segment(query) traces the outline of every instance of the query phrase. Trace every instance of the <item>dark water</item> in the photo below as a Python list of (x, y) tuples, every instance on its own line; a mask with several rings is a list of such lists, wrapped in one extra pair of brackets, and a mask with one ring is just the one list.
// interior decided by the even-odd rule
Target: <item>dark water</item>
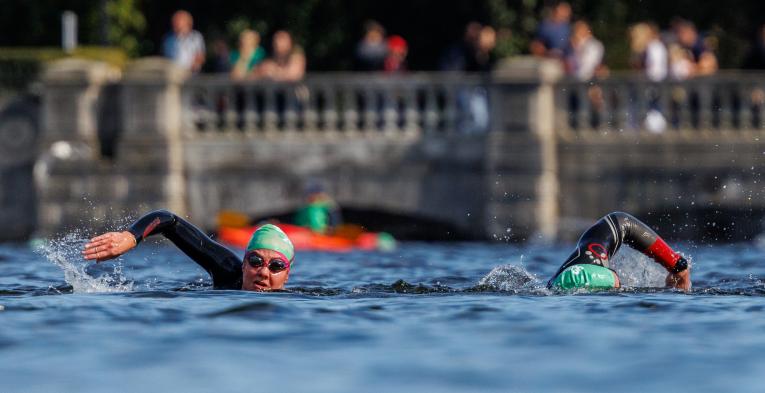
[(394, 253), (300, 253), (286, 292), (269, 294), (209, 290), (204, 272), (169, 245), (143, 246), (118, 262), (92, 266), (79, 260), (76, 239), (54, 243), (37, 253), (27, 246), (0, 246), (0, 392), (207, 391), (286, 391), (290, 392), (401, 391), (447, 392), (456, 391), (620, 391), (762, 392), (765, 388), (765, 284), (765, 251), (753, 243), (711, 247), (684, 243), (678, 247), (694, 258), (694, 288), (690, 295), (648, 286), (662, 285), (662, 269), (633, 251), (616, 258), (623, 283), (634, 288), (604, 293), (566, 295), (549, 293), (542, 284), (568, 254), (569, 246), (483, 244), (479, 243), (447, 244), (407, 243)]

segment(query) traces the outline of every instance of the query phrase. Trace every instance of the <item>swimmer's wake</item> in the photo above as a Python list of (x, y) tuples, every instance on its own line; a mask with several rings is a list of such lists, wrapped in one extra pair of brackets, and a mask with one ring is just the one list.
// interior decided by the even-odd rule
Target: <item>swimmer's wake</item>
[(114, 264), (113, 271), (96, 277), (88, 273), (86, 269), (90, 264), (82, 260), (80, 253), (82, 241), (78, 233), (70, 233), (60, 239), (51, 240), (34, 250), (64, 271), (64, 279), (72, 288), (74, 293), (97, 293), (128, 292), (133, 290), (133, 282), (126, 280), (122, 274), (121, 264)]

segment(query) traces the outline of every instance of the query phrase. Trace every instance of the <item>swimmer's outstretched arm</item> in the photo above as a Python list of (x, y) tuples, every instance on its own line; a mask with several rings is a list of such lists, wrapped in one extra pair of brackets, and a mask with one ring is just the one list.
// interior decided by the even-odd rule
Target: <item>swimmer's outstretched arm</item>
[(99, 262), (109, 260), (123, 254), (133, 248), (145, 238), (157, 234), (162, 234), (210, 274), (216, 287), (236, 286), (227, 284), (241, 279), (241, 260), (232, 252), (222, 245), (211, 239), (198, 228), (174, 214), (165, 210), (156, 210), (145, 215), (132, 224), (127, 231), (117, 232), (110, 232), (93, 238), (85, 246), (83, 252), (85, 259)]
[(672, 287), (688, 291), (691, 287), (690, 270), (690, 266), (687, 260), (683, 256), (676, 252), (657, 234), (646, 224), (634, 217), (626, 213), (620, 212), (615, 212), (604, 217), (616, 223), (617, 227), (617, 233), (621, 236), (622, 242), (626, 243), (635, 249), (650, 257), (663, 266), (669, 273), (666, 279), (666, 286)]
[(650, 257), (667, 269), (669, 273), (666, 280), (667, 286), (685, 290), (689, 290), (691, 285), (689, 264), (681, 255), (672, 250), (666, 242), (644, 223), (629, 214), (621, 212), (613, 212), (604, 217), (583, 233), (578, 242), (576, 249), (555, 275), (553, 279), (569, 266), (581, 263), (606, 264), (624, 243)]

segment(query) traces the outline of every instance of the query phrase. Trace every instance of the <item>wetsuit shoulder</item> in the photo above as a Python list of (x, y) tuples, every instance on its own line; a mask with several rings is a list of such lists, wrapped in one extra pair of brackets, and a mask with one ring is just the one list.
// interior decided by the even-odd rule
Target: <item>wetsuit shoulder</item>
[(169, 240), (194, 261), (209, 273), (216, 289), (241, 289), (242, 269), (241, 260), (234, 253), (224, 246), (213, 240), (197, 227), (167, 210), (157, 210), (149, 213), (140, 218), (131, 225), (128, 231), (135, 236), (137, 242), (141, 242), (145, 238), (159, 233)]

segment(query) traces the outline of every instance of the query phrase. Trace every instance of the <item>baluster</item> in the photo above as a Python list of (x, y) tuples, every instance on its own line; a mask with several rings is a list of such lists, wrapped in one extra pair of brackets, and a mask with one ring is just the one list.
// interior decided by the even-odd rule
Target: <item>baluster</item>
[(404, 131), (407, 133), (416, 133), (420, 131), (420, 126), (419, 124), (421, 116), (418, 108), (417, 95), (418, 85), (408, 85), (403, 89), (405, 89), (403, 101), (404, 105), (403, 113), (404, 121)]
[(363, 110), (360, 115), (361, 116), (362, 132), (365, 133), (372, 133), (375, 129), (375, 121), (376, 103), (374, 87), (368, 85), (364, 87), (360, 93), (363, 101)]
[(298, 131), (297, 127), (298, 109), (298, 103), (301, 86), (297, 84), (291, 84), (284, 87), (283, 93), (285, 102), (284, 103), (284, 109), (283, 113), (284, 119), (284, 131), (288, 133), (293, 133)]
[(591, 84), (588, 90), (587, 98), (592, 108), (591, 114), (596, 117), (592, 119), (592, 120), (601, 132), (606, 133), (613, 130), (612, 110), (613, 106), (610, 101), (612, 98), (612, 87), (608, 84)]
[(457, 106), (457, 89), (455, 84), (450, 83), (443, 88), (444, 95), (444, 109), (442, 117), (443, 125), (443, 129), (446, 134), (456, 134)]
[(580, 135), (584, 133), (589, 133), (593, 130), (591, 126), (590, 115), (591, 117), (591, 106), (587, 94), (587, 90), (588, 86), (582, 83), (576, 83), (574, 90), (576, 107), (575, 109), (576, 117), (575, 123)]
[(343, 116), (344, 134), (351, 134), (358, 131), (358, 123), (359, 117), (357, 107), (357, 99), (355, 86), (349, 85), (343, 89)]
[(195, 102), (194, 106), (199, 107), (200, 123), (205, 131), (209, 133), (215, 130), (216, 115), (214, 109), (214, 93), (212, 93), (210, 89), (206, 88), (204, 89), (200, 89), (199, 94), (194, 97)]
[(714, 108), (713, 95), (712, 89), (708, 82), (706, 83), (697, 84), (697, 88), (695, 91), (698, 96), (698, 126), (701, 131), (708, 131), (713, 129), (712, 119), (713, 111), (717, 109)]
[(750, 99), (751, 95), (750, 83), (746, 80), (745, 82), (737, 84), (733, 94), (736, 94), (738, 103), (737, 112), (738, 126), (740, 130), (747, 131), (752, 129), (752, 120), (751, 103)]
[(613, 127), (615, 131), (622, 132), (628, 128), (628, 121), (631, 95), (633, 95), (630, 84), (616, 83), (614, 88), (615, 96), (615, 100), (613, 108)]
[(249, 85), (242, 86), (243, 109), (244, 113), (243, 114), (243, 131), (247, 134), (254, 134), (256, 130), (259, 119), (259, 115), (257, 111), (257, 102), (255, 90)]
[(276, 105), (277, 93), (272, 83), (268, 83), (263, 90), (264, 101), (263, 120), (263, 133), (273, 133), (277, 132), (278, 115)]
[[(305, 101), (305, 105), (303, 109), (303, 126), (305, 131), (314, 133), (318, 131), (319, 113), (319, 104), (321, 91), (318, 85), (310, 85), (306, 87), (308, 95), (308, 99)], [(325, 104), (326, 106), (326, 99)]]
[(334, 86), (324, 85), (322, 88), (324, 99), (324, 107), (322, 110), (322, 116), (323, 130), (325, 134), (336, 133), (340, 128), (337, 101), (338, 90)]
[[(668, 112), (669, 120), (678, 131), (683, 132), (694, 129), (694, 123), (691, 118), (698, 116), (701, 109), (701, 104), (699, 106), (698, 85), (691, 83), (674, 83), (671, 88), (671, 94), (670, 98), (671, 107), (675, 112)], [(697, 107), (694, 109), (694, 101)]]
[[(575, 134), (575, 130), (572, 124), (574, 117), (571, 111), (569, 98), (571, 93), (571, 87), (570, 83), (562, 82), (557, 85), (554, 93), (555, 95), (555, 116), (555, 125), (559, 135), (563, 136)], [(464, 116), (463, 112), (460, 116)]]
[(425, 87), (424, 127), (425, 133), (431, 133), (435, 132), (438, 121), (437, 96), (436, 98), (435, 86), (429, 85)]
[(223, 124), (222, 131), (227, 132), (234, 132), (238, 129), (236, 125), (237, 119), (237, 110), (236, 106), (237, 100), (237, 94), (233, 86), (230, 86), (221, 91), (220, 98), (220, 103), (223, 114)]
[(396, 103), (397, 103), (397, 96), (398, 86), (395, 84), (388, 84), (383, 92), (383, 129), (386, 134), (394, 134), (398, 127), (398, 115)]
[(716, 89), (718, 96), (719, 94), (720, 108), (720, 129), (724, 132), (729, 132), (733, 130), (733, 120), (732, 116), (733, 112), (732, 107), (732, 99), (729, 85), (725, 84), (721, 84)]

